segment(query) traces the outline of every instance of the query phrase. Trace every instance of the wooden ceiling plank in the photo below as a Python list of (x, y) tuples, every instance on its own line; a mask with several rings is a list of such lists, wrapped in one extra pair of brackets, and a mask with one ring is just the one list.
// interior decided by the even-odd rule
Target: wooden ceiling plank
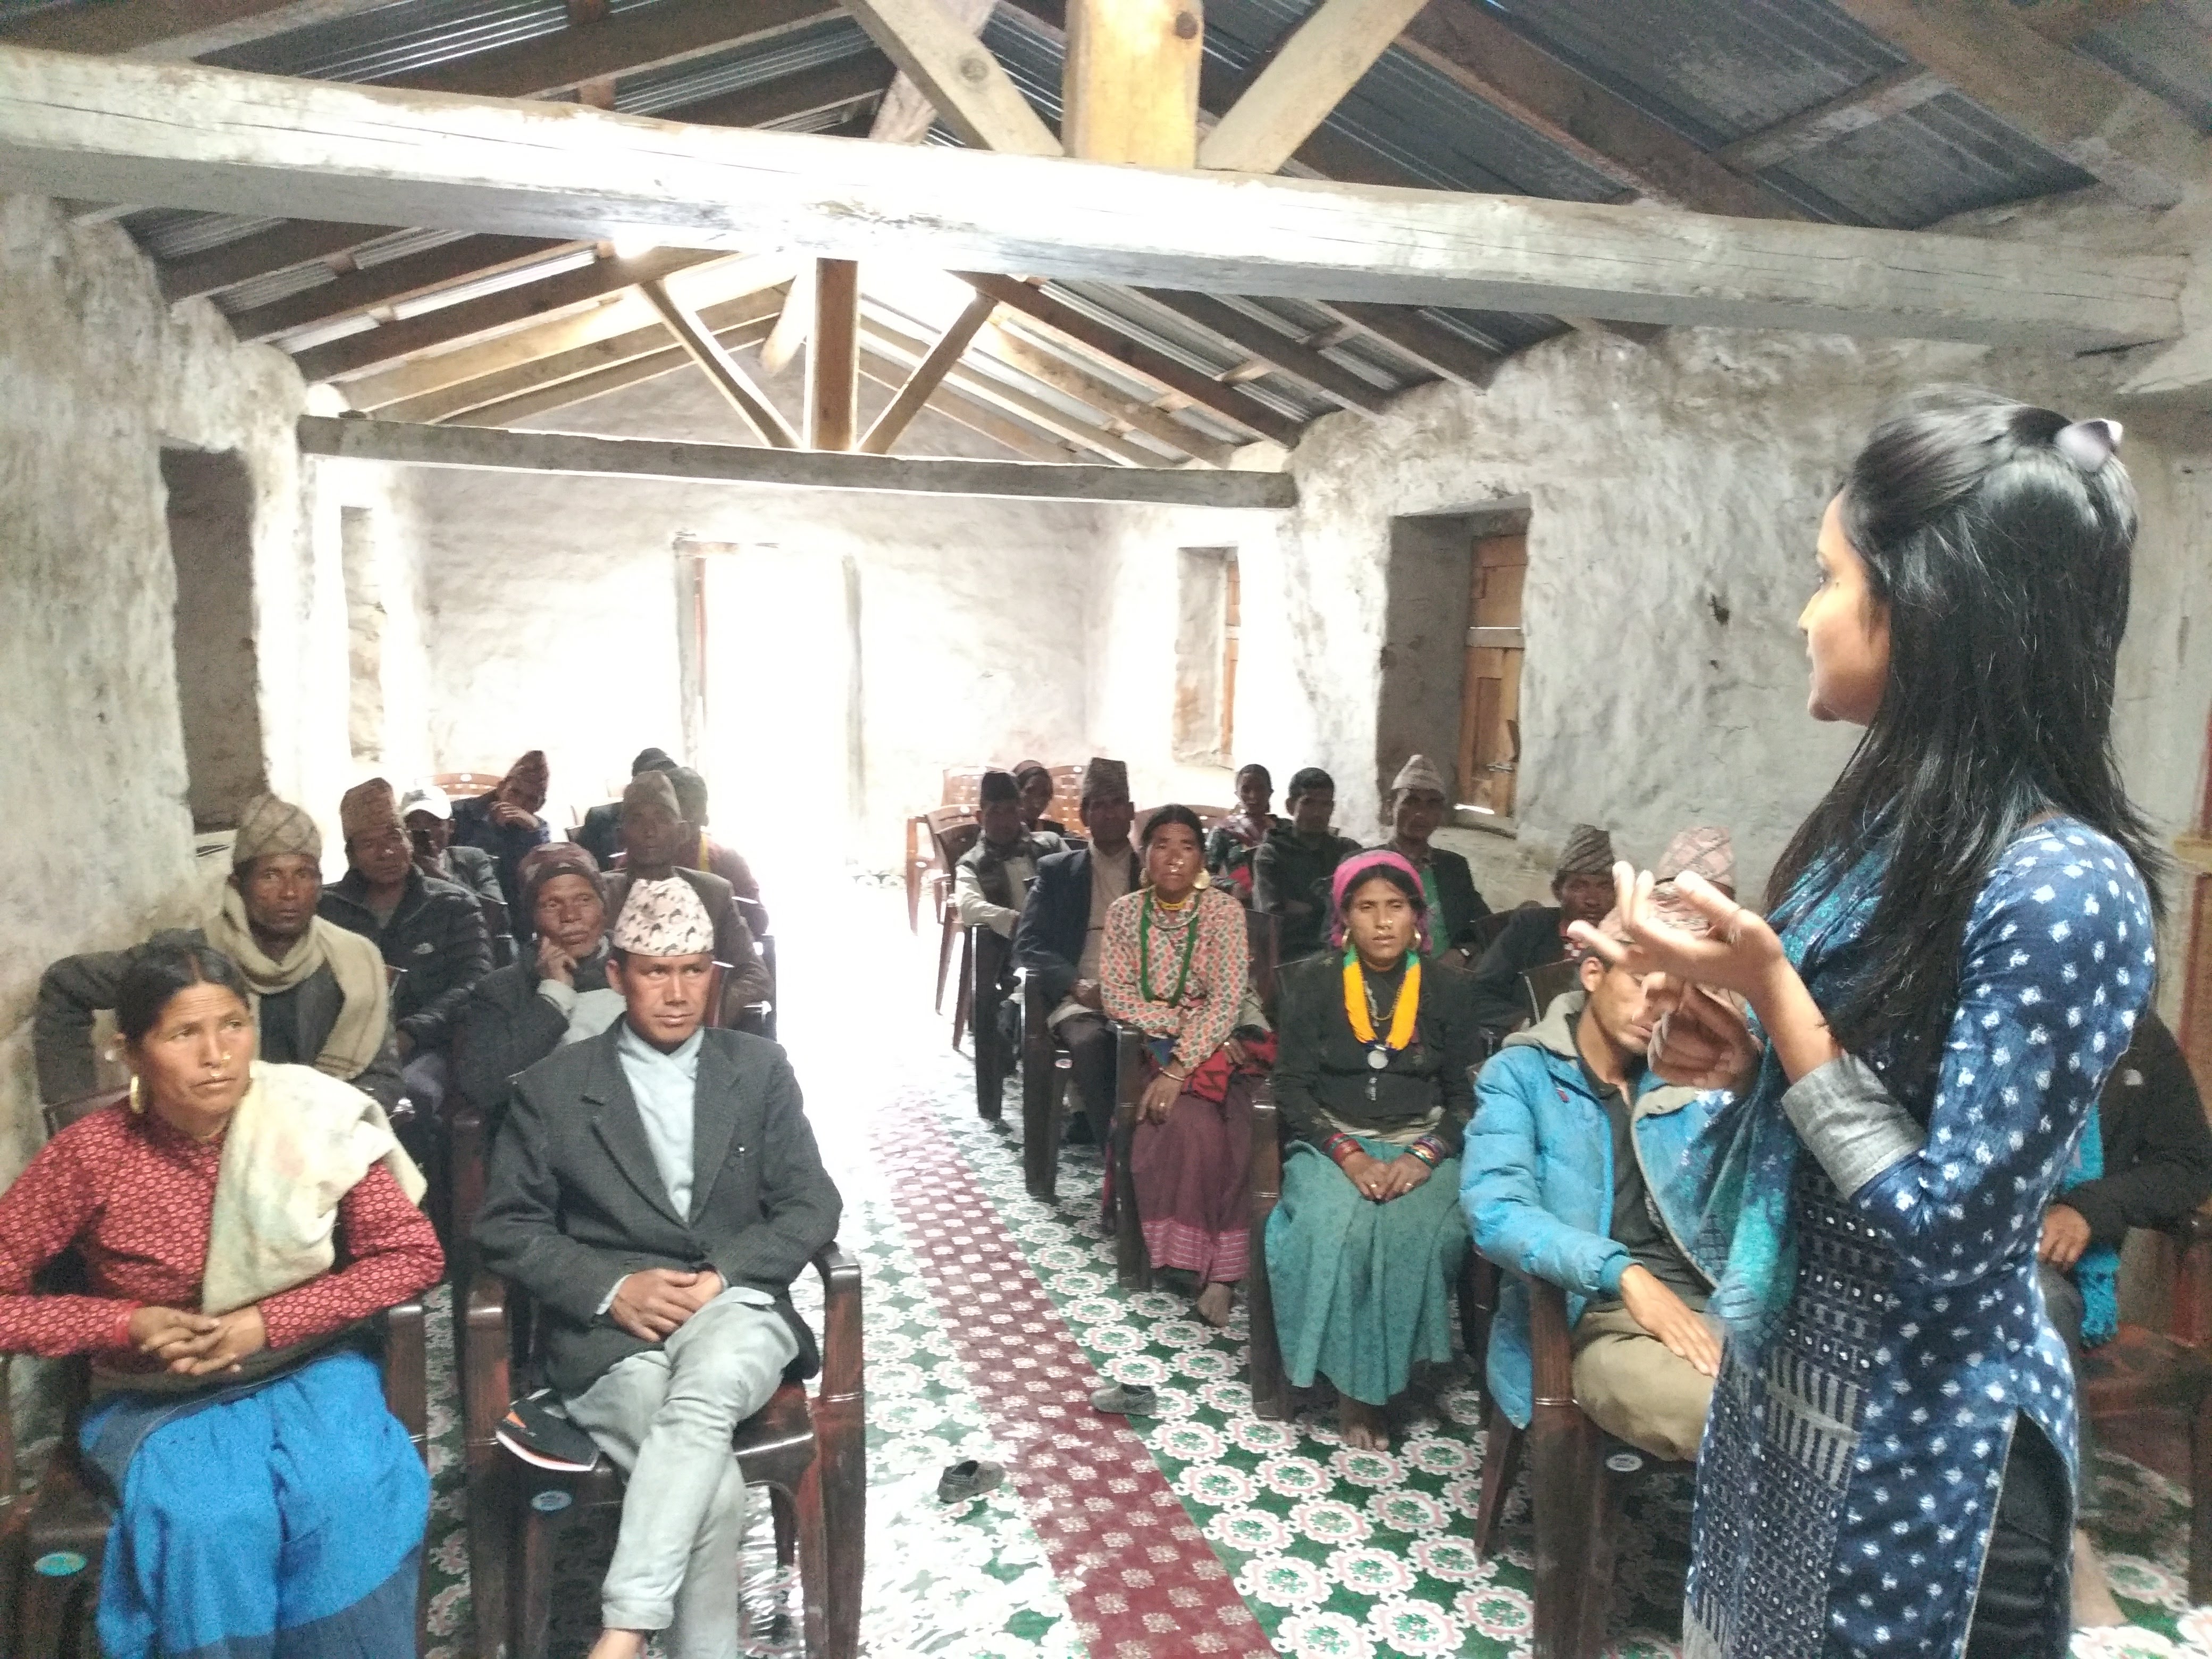
[(1234, 446), (1214, 441), (1164, 410), (1142, 404), (1085, 374), (1055, 354), (1026, 340), (1006, 328), (994, 326), (982, 331), (981, 348), (1031, 377), (1186, 453), (1210, 466), (1228, 465)]
[(864, 453), (890, 454), (900, 436), (927, 403), (996, 308), (996, 301), (977, 294), (932, 345), (927, 355), (896, 388), (892, 400), (877, 417), (857, 447)]
[(1844, 94), (1715, 151), (1716, 157), (1735, 171), (1750, 173), (1782, 165), (1797, 157), (1821, 149), (1847, 136), (1934, 100), (1949, 88), (1941, 77), (1916, 64), (1907, 64), (1880, 75)]
[(1424, 319), (1408, 308), (1349, 302), (1322, 302), (1319, 308), (1371, 335), (1438, 376), (1478, 391), (1488, 386), (1500, 361), (1472, 343)]
[(1592, 167), (1652, 201), (1698, 211), (1747, 216), (1797, 218), (1804, 216), (1781, 198), (1737, 174), (1652, 117), (1539, 48), (1474, 0), (1434, 0), (1408, 23), (1396, 44), (1421, 61)]
[(777, 448), (800, 448), (799, 439), (749, 374), (722, 349), (711, 331), (701, 324), (694, 312), (672, 296), (663, 282), (654, 279), (641, 283), (641, 291), (714, 386), (764, 443)]
[(2208, 151), (2204, 138), (2172, 106), (2096, 60), (2047, 40), (2016, 16), (2008, 0), (1835, 0), (1843, 11), (1983, 107), (2019, 128), (2138, 205), (2160, 210), (2179, 203), (2189, 186), (2205, 177)]
[(295, 354), (295, 362), (310, 383), (348, 377), (410, 356), (421, 355), (597, 301), (607, 295), (717, 257), (695, 250), (659, 250), (631, 258), (605, 258), (541, 283), (492, 294), (354, 334)]
[(242, 343), (259, 343), (445, 288), (472, 281), (589, 245), (517, 237), (472, 237), (341, 275), (332, 281), (252, 309), (229, 314), (233, 331)]
[(940, 268), (1227, 293), (1595, 316), (1618, 320), (2093, 348), (2177, 337), (2185, 259), (2053, 243), (1701, 215), (1528, 198), (1371, 189), (1299, 179), (1112, 167), (1064, 159), (858, 143), (801, 134), (672, 124), (565, 106), (447, 99), (337, 83), (0, 47), (0, 173), (21, 191), (268, 216), (310, 198), (343, 220), (578, 238), (643, 230), (662, 244), (799, 246), (835, 258), (896, 257)]
[(1344, 406), (1374, 414), (1383, 413), (1393, 393), (1373, 386), (1349, 370), (1212, 295), (1142, 287), (1135, 291), (1179, 317), (1229, 341), (1291, 379)]
[(1238, 510), (1288, 511), (1297, 504), (1297, 483), (1289, 473), (1155, 467), (1056, 466), (935, 458), (904, 458), (467, 428), (308, 416), (297, 424), (302, 453), (438, 467), (772, 485), (788, 488), (1010, 499), (1149, 502)]
[(1062, 147), (997, 60), (977, 40), (975, 28), (968, 27), (938, 0), (851, 0), (847, 8), (905, 76), (924, 92), (946, 125), (970, 147), (1020, 155), (1059, 155)]
[(1231, 105), (1198, 147), (1197, 165), (1205, 168), (1271, 173), (1279, 171), (1369, 70), (1428, 0), (1327, 0), (1298, 24), (1243, 94)]
[(969, 272), (955, 272), (970, 285), (1066, 338), (1097, 352), (1166, 390), (1177, 391), (1254, 435), (1288, 445), (1295, 442), (1298, 425), (1174, 359), (1133, 340), (1048, 297), (1033, 287), (1011, 277)]

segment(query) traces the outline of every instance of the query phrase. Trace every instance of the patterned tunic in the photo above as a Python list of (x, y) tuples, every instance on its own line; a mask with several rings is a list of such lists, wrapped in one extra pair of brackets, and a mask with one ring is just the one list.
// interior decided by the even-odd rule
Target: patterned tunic
[[(194, 1141), (152, 1115), (136, 1115), (119, 1104), (93, 1114), (57, 1134), (0, 1198), (0, 1352), (57, 1356), (104, 1352), (118, 1369), (129, 1369), (127, 1325), (131, 1313), (149, 1304), (194, 1311), (198, 1306), (222, 1143)], [(271, 1350), (323, 1335), (394, 1305), (437, 1281), (444, 1263), (432, 1225), (380, 1164), (343, 1196), (337, 1209), (338, 1267), (259, 1303)], [(35, 1272), (73, 1245), (86, 1263), (89, 1295), (39, 1295), (30, 1291)]]
[[(1958, 1656), (1964, 1649), (2012, 1435), (2024, 1413), (2072, 1468), (2075, 1446), (2074, 1381), (2066, 1350), (2045, 1313), (2035, 1273), (2040, 1224), (2106, 1073), (2124, 1050), (2152, 983), (2153, 934), (2146, 891), (2124, 851), (2077, 822), (2059, 818), (2023, 833), (2002, 855), (1974, 904), (1964, 943), (1962, 982), (1924, 1129), (1887, 1096), (1872, 1071), (1849, 1055), (1800, 1079), (1783, 1103), (1809, 1156), (1753, 1161), (1749, 1182), (1788, 1182), (1788, 1232), (1796, 1251), (1794, 1283), (1759, 1337), (1729, 1341), (1701, 1454), (1683, 1650), (1687, 1659), (1873, 1659), (1878, 1656)], [(1819, 999), (1820, 942), (1786, 941)], [(2054, 1597), (2050, 1652), (2063, 1650), (2066, 1605)]]
[[(1161, 910), (1154, 915), (1149, 939), (1152, 999), (1144, 995), (1139, 927), (1149, 890), (1129, 893), (1110, 906), (1104, 927), (1100, 967), (1101, 996), (1109, 1017), (1140, 1029), (1148, 1037), (1175, 1037), (1174, 1062), (1187, 1070), (1200, 1065), (1222, 1047), (1235, 1028), (1249, 969), (1247, 926), (1243, 905), (1218, 887), (1199, 890), (1191, 906), (1178, 913)], [(1198, 928), (1182, 999), (1171, 1002), (1189, 927)]]

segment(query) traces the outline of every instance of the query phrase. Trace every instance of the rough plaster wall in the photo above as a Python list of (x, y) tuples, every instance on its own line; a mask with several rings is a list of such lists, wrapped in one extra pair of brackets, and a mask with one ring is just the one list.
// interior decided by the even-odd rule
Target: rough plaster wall
[[(341, 763), (311, 804), (335, 824), (336, 793), (361, 778), (380, 773), (401, 789), (435, 770), (430, 740), (430, 672), (422, 621), (422, 533), (415, 512), (414, 475), (408, 470), (373, 464), (311, 457), (305, 461), (304, 532), (308, 568), (325, 582), (347, 660), (345, 675), (330, 686), (344, 696), (344, 733), (352, 738), (357, 716), (372, 709), (366, 733), (371, 739), (362, 758), (353, 758), (351, 740), (337, 756), (319, 755), (318, 761)], [(365, 515), (368, 566), (358, 573), (378, 607), (374, 684), (358, 683), (349, 596), (345, 543), (348, 509)], [(335, 841), (328, 861), (335, 870), (343, 860)]]
[[(676, 541), (770, 544), (858, 568), (866, 796), (851, 855), (886, 868), (896, 860), (904, 817), (939, 802), (943, 767), (1035, 753), (1056, 760), (1081, 754), (1084, 742), (1084, 617), (1095, 530), (1091, 509), (1079, 506), (851, 495), (453, 472), (422, 474), (416, 486), (424, 557), (434, 748), (440, 769), (504, 763), (529, 746), (548, 750), (556, 823), (600, 799), (640, 747), (681, 744)], [(714, 640), (709, 677), (748, 673), (744, 640)], [(757, 697), (762, 720), (809, 687), (762, 678)], [(736, 787), (803, 789), (809, 780), (709, 780), (725, 797)]]
[(40, 971), (54, 956), (128, 943), (156, 925), (198, 917), (204, 888), (195, 871), (171, 635), (174, 588), (158, 457), (162, 441), (240, 452), (252, 478), (256, 626), (262, 717), (273, 787), (297, 788), (306, 752), (345, 743), (343, 721), (322, 730), (298, 688), (315, 672), (306, 622), (313, 589), (303, 578), (299, 473), (291, 429), (303, 396), (295, 371), (277, 350), (238, 348), (211, 307), (163, 306), (149, 267), (116, 226), (71, 227), (42, 198), (0, 199), (0, 705), (15, 715), (0, 756), (0, 793), (11, 805), (9, 873), (0, 887), (0, 1180), (11, 1177), (39, 1141), (27, 1022)]

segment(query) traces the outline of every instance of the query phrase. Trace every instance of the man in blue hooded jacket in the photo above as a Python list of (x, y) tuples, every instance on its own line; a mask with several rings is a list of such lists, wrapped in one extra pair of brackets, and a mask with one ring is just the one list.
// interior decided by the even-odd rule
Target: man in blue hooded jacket
[[(1652, 1025), (1642, 978), (1591, 955), (1582, 963), (1579, 988), (1558, 997), (1535, 1027), (1512, 1036), (1481, 1071), (1461, 1196), (1478, 1249), (1494, 1261), (1561, 1286), (1572, 1334), (1576, 1401), (1607, 1431), (1662, 1458), (1695, 1458), (1720, 1354), (1720, 1339), (1702, 1312), (1721, 1262), (1695, 1262), (1680, 1241), (1699, 1237), (1689, 1194), (1668, 1187), (1696, 1119), (1694, 1091), (1661, 1085), (1644, 1069)], [(1508, 1282), (1490, 1341), (1487, 1370), (1492, 1395), (1513, 1421), (1525, 1427), (1531, 1413), (1532, 1378), (1527, 1288), (1516, 1279)]]

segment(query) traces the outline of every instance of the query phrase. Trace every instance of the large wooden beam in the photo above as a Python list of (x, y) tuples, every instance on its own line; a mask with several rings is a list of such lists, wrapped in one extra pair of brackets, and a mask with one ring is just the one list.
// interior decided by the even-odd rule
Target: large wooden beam
[(1662, 124), (1534, 46), (1475, 0), (1435, 0), (1408, 23), (1397, 43), (1402, 49), (1629, 191), (1658, 203), (1705, 212), (1759, 217), (1802, 217), (1795, 208), (1754, 181), (1743, 179)]
[(886, 454), (935, 392), (996, 308), (996, 302), (985, 295), (975, 295), (896, 389), (892, 400), (879, 414), (857, 447), (863, 453)]
[(939, 0), (850, 0), (848, 9), (877, 44), (927, 96), (948, 125), (970, 147), (1015, 154), (1056, 156), (1062, 148), (997, 60)]
[(2165, 209), (2180, 201), (2187, 187), (2205, 179), (2208, 151), (2204, 139), (2186, 119), (2159, 97), (2095, 60), (2046, 40), (2017, 17), (2008, 0), (1836, 0), (1841, 9), (1991, 112), (2018, 127), (2140, 206)]
[(0, 184), (46, 194), (265, 215), (313, 204), (343, 220), (582, 238), (637, 230), (689, 247), (798, 246), (842, 258), (891, 257), (947, 268), (1138, 283), (1193, 290), (1573, 314), (1622, 320), (2087, 347), (2177, 337), (2185, 259), (2067, 246), (1515, 198), (1352, 187), (1297, 179), (1103, 167), (1073, 160), (890, 146), (782, 132), (678, 125), (573, 106), (439, 99), (380, 88), (0, 47)]
[(708, 380), (763, 442), (775, 447), (794, 449), (800, 447), (799, 438), (753, 379), (722, 347), (714, 334), (690, 309), (672, 297), (662, 281), (644, 282), (641, 290), (647, 301), (658, 311), (684, 350), (691, 356)]
[(1207, 168), (1272, 173), (1279, 171), (1391, 44), (1392, 40), (1428, 0), (1324, 0), (1276, 50), (1259, 75), (1198, 146), (1197, 165)]
[(1297, 502), (1297, 485), (1288, 473), (1146, 467), (1042, 466), (1018, 463), (891, 457), (509, 431), (309, 416), (299, 422), (299, 447), (307, 454), (437, 467), (753, 484), (787, 488), (998, 498), (1156, 503), (1239, 510), (1289, 511)]
[(2124, 20), (2159, 0), (2012, 0), (2013, 10), (2020, 21), (2047, 40), (2067, 45), (2111, 24)]
[(856, 434), (860, 301), (859, 266), (851, 260), (820, 259), (816, 261), (812, 320), (806, 377), (805, 440), (807, 447), (836, 451), (853, 449)]
[(523, 237), (483, 236), (465, 238), (417, 253), (346, 271), (331, 281), (229, 316), (233, 331), (241, 342), (256, 343), (300, 331), (441, 289), (477, 279), (588, 246)]
[(1198, 96), (1203, 42), (1202, 0), (1069, 0), (1066, 9), (1066, 52), (1064, 59), (1062, 140), (1068, 154), (1092, 160), (1160, 168), (1188, 168), (1196, 165)]
[(1830, 145), (1843, 137), (1925, 103), (1949, 90), (1942, 78), (1913, 64), (1881, 74), (1837, 97), (1717, 150), (1715, 156), (1733, 169), (1747, 173), (1773, 167)]
[(341, 379), (388, 363), (597, 301), (606, 295), (712, 259), (717, 256), (698, 251), (666, 249), (625, 258), (611, 257), (550, 279), (463, 301), (357, 333), (298, 353), (294, 359), (303, 377), (312, 382)]
[(1146, 288), (1137, 290), (1162, 307), (1231, 342), (1288, 377), (1341, 404), (1379, 415), (1387, 406), (1390, 394), (1323, 356), (1210, 295)]

